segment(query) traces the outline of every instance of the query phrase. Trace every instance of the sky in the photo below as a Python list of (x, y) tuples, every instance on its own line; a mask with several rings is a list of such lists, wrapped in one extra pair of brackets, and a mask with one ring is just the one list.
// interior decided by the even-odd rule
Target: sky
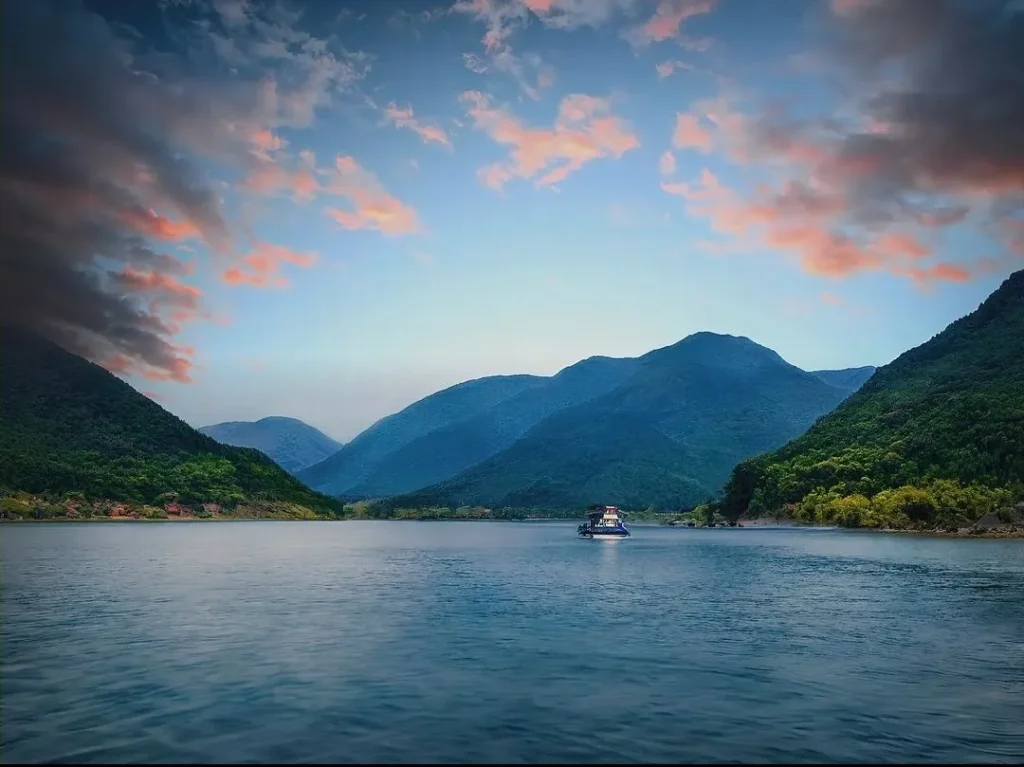
[(27, 326), (105, 367), (192, 425), (284, 415), (299, 418), (342, 440), (440, 388), (486, 374), (552, 373), (591, 355), (636, 356), (702, 330), (751, 337), (805, 370), (885, 364), (973, 309), (1024, 261), (1024, 3), (984, 0), (463, 0), (457, 2), (194, 0), (148, 2), (8, 0), (0, 11), (3, 153), (0, 163), (0, 321)]

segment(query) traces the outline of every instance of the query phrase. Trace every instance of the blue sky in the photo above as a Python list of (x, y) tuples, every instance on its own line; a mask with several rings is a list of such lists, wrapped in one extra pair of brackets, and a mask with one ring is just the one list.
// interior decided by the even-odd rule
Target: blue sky
[[(57, 200), (83, 221), (105, 215), (104, 247), (81, 245), (79, 261), (53, 255), (77, 273), (101, 274), (91, 306), (132, 307), (139, 328), (64, 314), (39, 318), (40, 326), (65, 329), (64, 343), (102, 363), (193, 425), (277, 415), (297, 416), (341, 440), (439, 388), (486, 374), (551, 373), (589, 355), (634, 356), (702, 330), (748, 336), (805, 369), (882, 365), (973, 309), (1020, 263), (1022, 178), (974, 161), (955, 167), (907, 142), (919, 127), (910, 101), (871, 102), (880, 93), (929, 92), (929, 54), (889, 11), (891, 0), (754, 2), (750, 0), (460, 0), (456, 3), (267, 3), (254, 0), (166, 0), (159, 4), (66, 3), (61, 26), (50, 3), (11, 13), (5, 23), (35, 25), (65, 52), (22, 86), (24, 94), (51, 92), (62, 73), (106, 55), (109, 66), (59, 81), (84, 93), (122, 93), (114, 120), (95, 120), (98, 98), (48, 111), (24, 95), (26, 125), (65, 138), (111, 191), (92, 207), (78, 201), (72, 181), (50, 184), (24, 205)], [(883, 59), (910, 76), (896, 81), (857, 58), (888, 28)], [(971, 145), (952, 122), (943, 155), (957, 138), (968, 160), (990, 149)], [(18, 51), (26, 66), (39, 51)]]

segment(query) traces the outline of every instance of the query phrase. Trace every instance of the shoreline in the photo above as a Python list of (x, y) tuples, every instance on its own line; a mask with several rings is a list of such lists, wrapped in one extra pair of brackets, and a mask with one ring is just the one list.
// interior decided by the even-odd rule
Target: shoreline
[(792, 528), (829, 530), (877, 534), (892, 534), (939, 537), (944, 538), (964, 538), (1009, 539), (1024, 538), (1024, 528), (998, 528), (986, 529), (967, 527), (952, 531), (940, 529), (917, 530), (907, 529), (832, 526), (798, 522), (790, 519), (772, 519), (759, 518), (748, 520), (741, 520), (742, 527), (749, 528), (785, 529)]
[[(179, 516), (164, 518), (136, 518), (128, 516), (111, 517), (99, 516), (86, 518), (54, 518), (42, 519), (30, 518), (16, 519), (0, 518), (0, 525), (71, 523), (127, 524), (132, 523), (229, 523), (252, 522), (377, 522), (381, 523), (404, 522), (457, 522), (461, 523), (484, 522), (490, 523), (499, 522), (511, 523), (532, 522), (578, 522), (578, 517), (553, 518), (549, 517), (514, 519), (449, 518), (445, 519), (429, 518), (416, 519), (344, 518), (233, 517), (223, 516), (211, 517)], [(913, 530), (870, 528), (850, 528), (802, 523), (791, 520), (773, 520), (760, 518), (755, 520), (743, 520), (737, 527), (717, 528), (710, 529), (786, 529), (831, 530), (852, 533), (887, 534), (934, 537), (948, 539), (1024, 539), (1024, 529), (997, 529), (985, 530), (965, 528), (956, 531), (934, 530)], [(670, 527), (660, 522), (651, 521), (633, 522), (634, 527)], [(674, 526), (689, 530), (709, 529)]]

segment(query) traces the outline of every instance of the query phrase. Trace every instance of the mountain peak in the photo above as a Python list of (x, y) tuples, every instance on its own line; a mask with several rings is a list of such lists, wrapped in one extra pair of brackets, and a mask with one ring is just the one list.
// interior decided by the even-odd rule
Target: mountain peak
[(296, 418), (281, 416), (269, 416), (256, 421), (232, 421), (202, 427), (199, 431), (223, 444), (261, 450), (288, 472), (293, 473), (319, 462), (333, 454), (342, 447), (340, 443), (317, 429)]
[(700, 331), (685, 337), (674, 344), (651, 351), (640, 358), (643, 363), (668, 361), (707, 365), (736, 369), (744, 367), (754, 367), (770, 364), (778, 364), (789, 365), (776, 352), (753, 341), (745, 336), (737, 336), (706, 331)]

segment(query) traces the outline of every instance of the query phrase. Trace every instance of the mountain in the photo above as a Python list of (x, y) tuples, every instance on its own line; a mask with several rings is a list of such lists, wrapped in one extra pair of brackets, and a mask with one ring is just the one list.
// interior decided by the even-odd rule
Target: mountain
[(650, 505), (669, 508), (701, 502), (716, 492), (738, 460), (780, 445), (801, 433), (849, 394), (785, 362), (778, 354), (745, 338), (702, 332), (633, 360), (632, 371), (619, 385), (588, 401), (560, 409), (538, 423), (513, 445), (446, 481), (388, 502), (394, 505), (578, 506), (596, 501), (627, 506)]
[(728, 482), (722, 501), (722, 511), (732, 517), (784, 512), (799, 519), (850, 525), (901, 527), (961, 527), (1024, 494), (1024, 270), (1012, 274), (976, 311), (956, 321), (933, 338), (879, 369), (858, 392), (800, 437), (773, 452), (739, 463)]
[(588, 401), (615, 388), (636, 370), (637, 360), (592, 357), (575, 364), (497, 403), (487, 410), (426, 433), (384, 457), (361, 481), (348, 490), (351, 494), (370, 498), (394, 495), (415, 490), (450, 478), (510, 446), (532, 427), (559, 409)]
[(266, 454), (287, 471), (293, 474), (322, 460), (335, 453), (343, 445), (298, 419), (278, 416), (269, 416), (254, 422), (239, 421), (222, 423), (201, 427), (199, 431), (225, 445), (254, 448)]
[(419, 400), (401, 411), (378, 421), (328, 458), (299, 472), (298, 477), (312, 488), (335, 495), (344, 495), (367, 477), (391, 454), (424, 435), (485, 411), (502, 401), (542, 383), (543, 377), (527, 375), (485, 377), (458, 384)]
[(851, 393), (860, 389), (877, 369), (874, 365), (837, 370), (828, 370), (810, 371), (813, 375), (830, 385), (846, 390)]
[(107, 499), (136, 504), (155, 504), (175, 496), (181, 504), (213, 503), (231, 507), (241, 504), (287, 504), (307, 512), (328, 513), (339, 507), (335, 500), (314, 493), (257, 450), (225, 446), (198, 432), (101, 367), (71, 353), (32, 332), (11, 328), (0, 329), (0, 412), (4, 421), (0, 433), (0, 489), (54, 497), (76, 492), (88, 499)]

